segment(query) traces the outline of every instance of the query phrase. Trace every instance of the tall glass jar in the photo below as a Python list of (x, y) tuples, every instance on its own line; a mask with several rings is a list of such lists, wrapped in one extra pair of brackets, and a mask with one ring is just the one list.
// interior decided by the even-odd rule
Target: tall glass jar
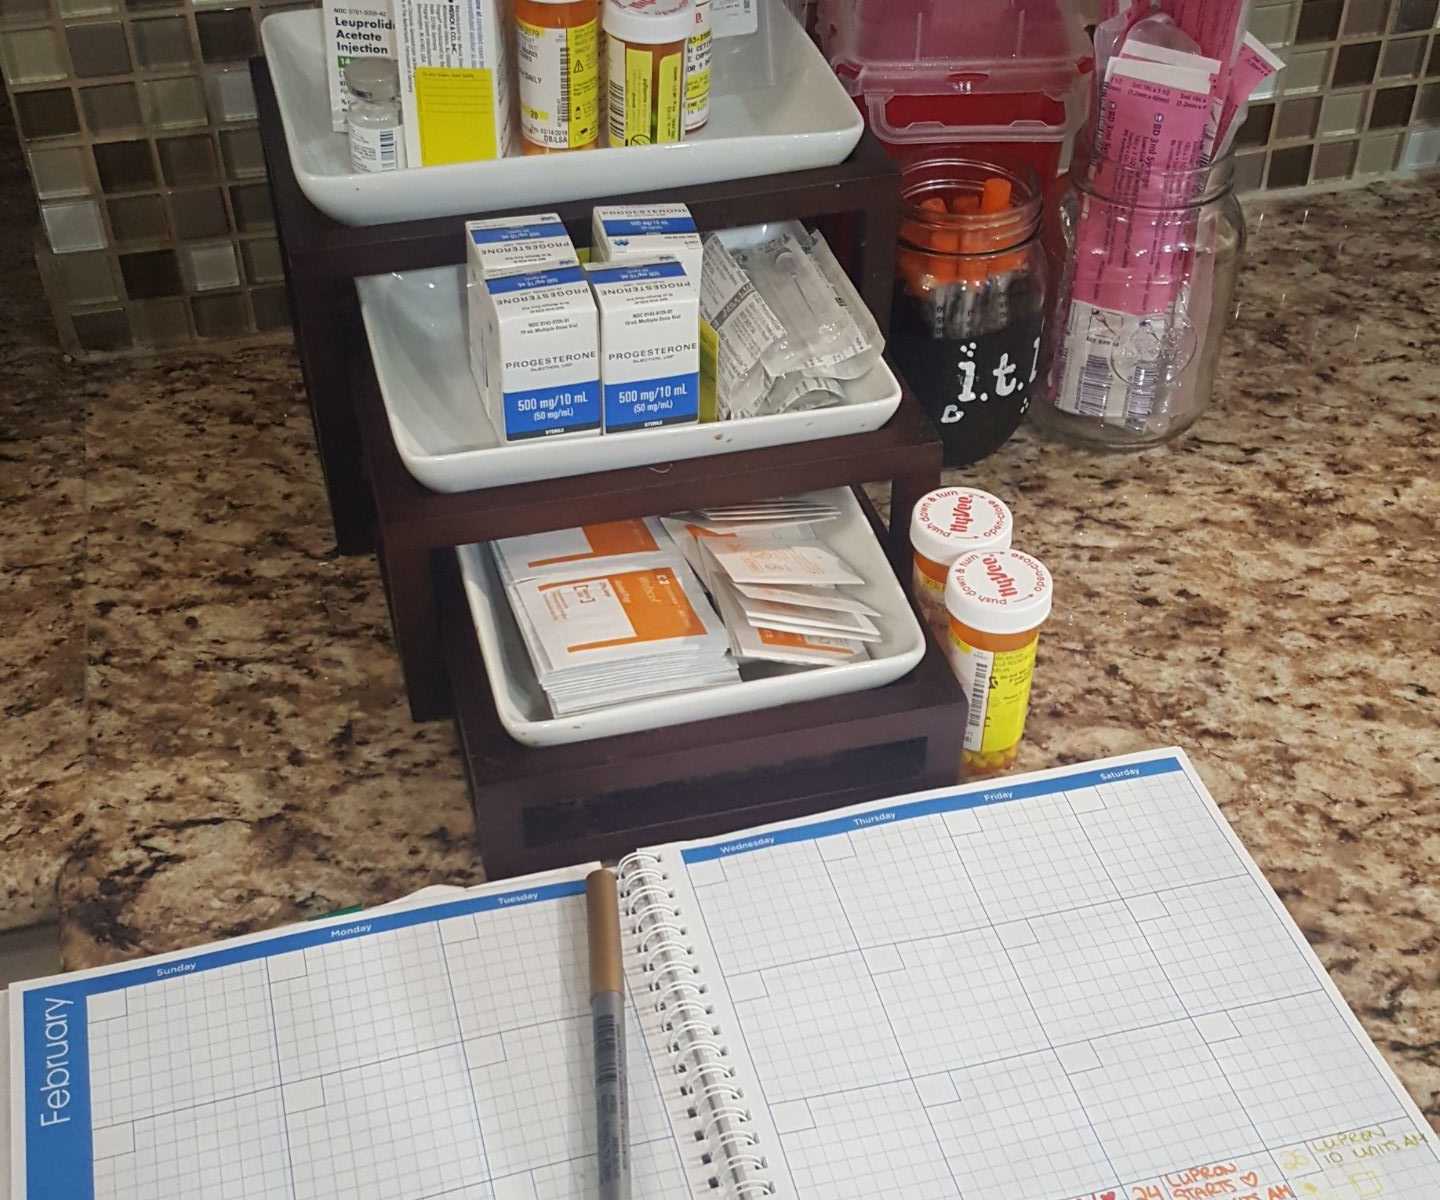
[(1105, 449), (1136, 449), (1164, 442), (1186, 430), (1209, 406), (1220, 343), (1226, 324), (1245, 237), (1243, 216), (1233, 191), (1233, 165), (1228, 156), (1199, 169), (1173, 170), (1108, 160), (1078, 161), (1060, 203), (1049, 239), (1058, 270), (1044, 385), (1031, 416), (1043, 430), (1079, 444)]
[(1037, 386), (1048, 294), (1046, 257), (1037, 236), (1045, 199), (1034, 173), (967, 158), (941, 157), (918, 161), (905, 170), (902, 181), (902, 216), (889, 349), (892, 358), (940, 430), (947, 466), (968, 465), (997, 450), (1018, 428)]

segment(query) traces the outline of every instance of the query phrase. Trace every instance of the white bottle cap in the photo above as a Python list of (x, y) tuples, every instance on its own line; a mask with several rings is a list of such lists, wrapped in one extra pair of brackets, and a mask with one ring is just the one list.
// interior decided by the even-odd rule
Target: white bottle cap
[(605, 33), (629, 43), (645, 45), (663, 45), (687, 40), (694, 31), (694, 17), (691, 0), (605, 0), (603, 24)]
[(947, 487), (929, 493), (917, 503), (912, 516), (910, 535), (913, 549), (927, 559), (944, 566), (971, 552), (1009, 549), (1014, 528), (1012, 514), (1003, 502), (989, 492), (965, 487)]
[(948, 573), (945, 592), (946, 609), (955, 620), (979, 632), (995, 634), (1014, 634), (1027, 632), (1038, 627), (1048, 618), (1052, 608), (1053, 585), (1050, 573), (1038, 560), (1020, 551), (1005, 549), (967, 554), (952, 564)]

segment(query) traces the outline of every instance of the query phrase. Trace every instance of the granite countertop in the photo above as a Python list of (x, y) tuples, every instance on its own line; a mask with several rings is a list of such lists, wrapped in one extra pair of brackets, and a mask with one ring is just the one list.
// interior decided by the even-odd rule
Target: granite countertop
[[(1430, 180), (1250, 206), (1251, 245), (1211, 412), (1178, 444), (1132, 456), (1098, 456), (1021, 435), (992, 459), (955, 476), (997, 492), (1015, 509), (1018, 545), (1044, 558), (1057, 579), (1057, 609), (1044, 635), (1022, 770), (1165, 744), (1183, 745), (1366, 1026), (1435, 1125), (1440, 1126), (1440, 551), (1440, 303), (1433, 284), (1440, 240), (1440, 195)], [(74, 968), (389, 898), (427, 883), (481, 879), (454, 738), (447, 725), (409, 722), (373, 561), (334, 558), (294, 355), (264, 347), (224, 355), (185, 353), (137, 365), (51, 368), (42, 354), (24, 356), (37, 401), (16, 420), (52, 448), (27, 464), (29, 491), (0, 493), (0, 509), (37, 565), (20, 600), (29, 622), (3, 669), (20, 700), (11, 728), (24, 750), (7, 754), (19, 800), (0, 816), (0, 893), (10, 925), (58, 912), (67, 963)], [(44, 390), (64, 393), (72, 425), (38, 403)]]

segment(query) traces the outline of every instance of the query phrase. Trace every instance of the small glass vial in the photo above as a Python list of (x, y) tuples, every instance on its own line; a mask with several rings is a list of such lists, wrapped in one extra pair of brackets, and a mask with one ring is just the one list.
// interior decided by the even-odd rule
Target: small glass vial
[(965, 487), (947, 487), (930, 492), (917, 503), (912, 514), (910, 533), (913, 555), (913, 594), (922, 615), (943, 647), (948, 643), (948, 617), (944, 597), (949, 568), (957, 559), (969, 553), (1009, 549), (1014, 531), (1011, 510), (999, 499), (986, 491)]
[(592, 149), (598, 145), (600, 128), (599, 0), (516, 0), (515, 9), (521, 127), (524, 154), (530, 155)]
[(1040, 629), (1052, 611), (1053, 585), (1049, 571), (1034, 557), (1012, 549), (967, 554), (952, 565), (946, 583), (946, 605), (949, 615), (948, 660), (969, 701), (961, 764), (965, 778), (978, 778), (1007, 771), (1015, 764), (1026, 721)]
[(686, 109), (685, 68), (687, 43), (694, 31), (695, 20), (691, 0), (606, 0), (603, 17), (606, 40), (608, 140), (610, 147), (673, 143), (682, 141)]
[(684, 133), (688, 135), (702, 130), (709, 121), (712, 71), (712, 51), (711, 0), (693, 0), (693, 31), (687, 42), (685, 69), (685, 114)]
[(344, 69), (345, 83), (352, 97), (347, 113), (352, 171), (366, 173), (388, 172), (405, 167), (405, 146), (400, 105), (398, 68), (394, 59), (387, 57), (361, 57), (351, 59)]

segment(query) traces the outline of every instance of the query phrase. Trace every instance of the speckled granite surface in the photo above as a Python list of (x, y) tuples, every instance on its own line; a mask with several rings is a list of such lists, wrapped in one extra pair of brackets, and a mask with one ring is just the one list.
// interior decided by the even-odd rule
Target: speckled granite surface
[(1014, 506), (1018, 546), (1036, 553), (1056, 574), (1056, 611), (1044, 634), (1022, 770), (1174, 742), (1187, 748), (1222, 807), (1374, 1038), (1438, 1129), (1440, 1125), (1440, 434), (1440, 189), (1435, 178), (1250, 208), (1251, 243), (1212, 412), (1174, 446), (1134, 456), (1095, 456), (1025, 436), (959, 477), (994, 491)]
[[(1058, 607), (1045, 636), (1023, 769), (1175, 742), (1185, 747), (1365, 1023), (1430, 1117), (1440, 1126), (1440, 550), (1440, 306), (1433, 283), (1440, 252), (1440, 195), (1432, 181), (1391, 185), (1251, 209), (1252, 246), (1213, 411), (1180, 444), (1134, 457), (1099, 457), (1022, 437), (966, 476), (1012, 501), (1021, 545), (1045, 558), (1057, 576)], [(17, 366), (0, 391), (1, 627), (0, 924), (20, 925), (58, 909), (71, 966), (168, 948), (480, 874), (451, 730), (408, 721), (373, 563), (332, 557), (320, 482), (293, 357), (281, 347), (80, 369), (55, 354), (33, 288), (0, 297), (0, 356)], [(0, 234), (0, 267), (24, 264), (12, 234)]]
[(76, 965), (152, 951), (394, 897), (433, 882), (474, 882), (482, 877), (451, 730), (410, 723), (373, 560), (335, 556), (306, 402), (289, 342), (102, 364), (76, 364), (59, 354), (32, 260), (33, 211), (5, 105), (0, 108), (0, 384), (0, 929), (61, 915), (66, 962)]

